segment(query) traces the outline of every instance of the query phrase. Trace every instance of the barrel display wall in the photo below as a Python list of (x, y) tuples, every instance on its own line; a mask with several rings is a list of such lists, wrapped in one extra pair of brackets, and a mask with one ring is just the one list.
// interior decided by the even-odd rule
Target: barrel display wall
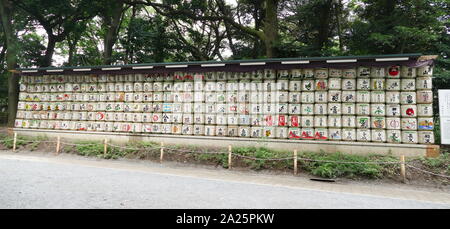
[(434, 143), (433, 128), (432, 66), (413, 68), (405, 66), (371, 67), (360, 67), (347, 69), (317, 68), (282, 70), (265, 69), (248, 72), (163, 73), (141, 74), (57, 75), (21, 76), (21, 82), (17, 116), (15, 126), (19, 128), (157, 134), (195, 135), (306, 140), (318, 140), (403, 143)]

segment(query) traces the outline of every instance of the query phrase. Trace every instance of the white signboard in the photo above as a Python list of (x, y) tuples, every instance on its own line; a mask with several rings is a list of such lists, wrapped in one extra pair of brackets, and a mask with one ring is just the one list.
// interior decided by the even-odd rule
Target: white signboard
[(438, 90), (439, 100), (440, 125), (441, 135), (441, 144), (450, 144), (450, 90), (446, 89), (444, 90)]

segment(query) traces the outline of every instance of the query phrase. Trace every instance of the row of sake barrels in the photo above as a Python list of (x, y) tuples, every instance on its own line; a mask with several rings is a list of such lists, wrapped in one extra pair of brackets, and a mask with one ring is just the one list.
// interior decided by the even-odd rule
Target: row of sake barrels
[(263, 126), (277, 126), (281, 127), (285, 126), (298, 127), (335, 127), (373, 129), (391, 129), (414, 130), (433, 130), (434, 126), (433, 117), (409, 118), (380, 117), (360, 116), (308, 116), (286, 115), (221, 115), (176, 113), (178, 114), (164, 113), (127, 113), (105, 112), (37, 112), (33, 113), (17, 113), (17, 119), (48, 120), (61, 120), (84, 121), (111, 121), (120, 122), (171, 123), (220, 125), (240, 125)]
[(432, 89), (432, 81), (431, 77), (421, 77), (416, 79), (386, 79), (380, 78), (368, 79), (364, 78), (356, 79), (343, 79), (337, 78), (310, 80), (276, 80), (252, 81), (248, 80), (234, 81), (205, 82), (201, 81), (187, 82), (151, 82), (144, 83), (140, 82), (96, 83), (84, 83), (78, 84), (74, 83), (56, 84), (20, 84), (19, 89), (24, 92), (107, 92), (141, 92), (164, 91), (173, 91), (177, 92), (186, 91), (217, 91), (221, 92), (228, 91), (301, 91), (328, 90), (370, 90), (413, 91), (417, 89)]
[(278, 70), (268, 69), (245, 72), (221, 72), (189, 73), (178, 72), (170, 73), (140, 74), (103, 74), (97, 75), (93, 74), (87, 75), (56, 75), (22, 76), (22, 82), (31, 83), (49, 83), (72, 82), (117, 82), (136, 81), (140, 82), (149, 81), (180, 80), (229, 80), (246, 79), (250, 80), (284, 78), (315, 78), (342, 77), (346, 78), (367, 77), (413, 78), (417, 76), (432, 76), (433, 71), (433, 67), (428, 65), (416, 68), (412, 67), (395, 65), (387, 67), (369, 67), (361, 66), (357, 68), (340, 69), (334, 68), (318, 68), (314, 69), (310, 68), (285, 70)]
[(140, 133), (175, 134), (217, 136), (242, 137), (265, 138), (282, 138), (312, 140), (323, 140), (377, 142), (404, 143), (415, 144), (417, 143), (430, 144), (434, 143), (434, 135), (432, 131), (409, 131), (393, 130), (371, 129), (337, 128), (299, 128), (277, 127), (260, 127), (236, 126), (189, 125), (175, 124), (160, 124), (150, 123), (146, 124), (138, 123), (116, 122), (89, 122), (61, 121), (21, 120), (17, 119), (14, 125), (19, 128), (34, 128), (64, 130), (91, 131), (119, 132)]
[(18, 111), (96, 111), (119, 112), (154, 112), (177, 113), (199, 113), (222, 114), (287, 114), (318, 115), (368, 115), (375, 116), (422, 117), (428, 117), (433, 115), (432, 104), (403, 105), (399, 104), (370, 103), (327, 103), (305, 104), (267, 103), (126, 103), (122, 102), (108, 103), (75, 103), (63, 102), (59, 103), (43, 102), (28, 102), (18, 101)]
[(422, 90), (411, 92), (387, 91), (349, 91), (331, 90), (329, 91), (303, 92), (240, 92), (219, 93), (209, 92), (176, 92), (132, 93), (126, 93), (122, 92), (114, 93), (42, 93), (34, 94), (21, 92), (19, 95), (19, 101), (52, 102), (74, 101), (83, 102), (164, 102), (186, 103), (195, 102), (218, 103), (222, 102), (235, 103), (243, 103), (247, 102), (254, 103), (313, 103), (342, 102), (353, 103), (351, 102), (368, 103), (398, 103), (402, 104), (433, 103), (433, 92), (430, 90)]

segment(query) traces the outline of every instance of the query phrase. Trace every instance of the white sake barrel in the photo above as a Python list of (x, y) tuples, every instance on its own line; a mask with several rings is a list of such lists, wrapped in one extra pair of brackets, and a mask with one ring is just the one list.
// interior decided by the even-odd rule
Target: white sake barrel
[(94, 93), (98, 91), (98, 88), (96, 83), (91, 83), (88, 85), (88, 89), (87, 92)]
[(226, 111), (227, 109), (226, 113), (231, 114), (237, 114), (238, 112), (238, 105), (234, 103), (230, 103), (226, 104)]
[(401, 129), (401, 119), (399, 118), (387, 117), (386, 120), (386, 128), (389, 129), (393, 129), (397, 130)]
[(401, 129), (404, 130), (417, 130), (417, 124), (418, 126), (417, 119), (415, 118), (401, 118)]
[[(250, 91), (251, 89), (251, 85), (250, 81), (246, 80), (240, 80), (238, 84), (240, 92), (241, 91)], [(217, 90), (216, 87), (215, 90)]]
[(239, 137), (250, 137), (251, 135), (251, 131), (249, 126), (239, 126), (238, 129), (238, 133)]
[(108, 101), (107, 97), (107, 93), (98, 93), (98, 101), (100, 102), (104, 102)]
[(416, 117), (417, 115), (417, 106), (415, 105), (401, 105), (401, 116), (404, 117)]
[(172, 103), (163, 103), (163, 106), (162, 111), (166, 113), (170, 113), (174, 110), (173, 109)]
[(154, 103), (153, 102), (152, 107), (153, 112), (158, 112), (156, 113), (162, 112), (162, 110), (163, 104), (161, 103)]
[[(216, 72), (216, 80), (219, 81), (226, 81), (227, 79), (227, 73), (225, 72)], [(258, 77), (263, 77), (263, 71), (261, 70), (257, 71), (254, 73), (257, 74), (255, 79)]]
[(416, 76), (416, 68), (406, 66), (402, 66), (401, 69), (401, 77), (404, 78), (415, 78)]
[[(173, 93), (171, 92), (164, 92), (163, 95), (163, 101), (166, 102), (173, 102)], [(183, 98), (182, 100), (185, 102), (193, 102), (193, 95), (194, 94), (190, 93), (187, 92), (182, 94)]]
[(330, 78), (335, 77), (342, 77), (343, 72), (342, 69), (336, 69), (332, 68), (330, 69), (329, 70), (329, 76)]
[(415, 79), (401, 79), (401, 90), (404, 91), (412, 91), (416, 90), (416, 85), (415, 87), (416, 81)]
[(311, 128), (309, 127), (314, 127), (314, 116), (301, 116), (301, 125), (302, 127), (306, 127)]
[(326, 115), (327, 113), (327, 111), (328, 107), (327, 109), (328, 104), (324, 103), (326, 104), (314, 104), (314, 114), (317, 115)]
[(259, 138), (263, 137), (263, 128), (261, 127), (251, 127), (251, 137), (254, 138)]
[[(218, 81), (220, 82), (216, 82), (216, 91), (221, 92), (225, 92), (226, 90), (226, 82), (224, 81)], [(262, 84), (259, 80), (258, 82), (251, 82), (251, 90), (254, 91), (258, 91), (262, 90)], [(185, 82), (191, 84), (190, 89), (188, 88), (184, 91), (191, 91), (193, 90), (193, 86), (192, 83), (194, 82)]]
[(418, 125), (418, 130), (433, 130), (434, 128), (434, 122), (433, 117), (420, 117), (417, 119)]
[(161, 82), (154, 82), (153, 85), (153, 91), (163, 91), (163, 83)]
[(419, 90), (421, 91), (417, 91), (417, 103), (433, 103), (433, 92), (430, 90)]
[(387, 130), (386, 133), (386, 139), (388, 143), (401, 143), (401, 132), (403, 131), (397, 130)]
[(429, 117), (433, 116), (433, 108), (432, 104), (417, 104), (418, 116), (424, 116)]
[(342, 90), (355, 90), (356, 88), (356, 80), (354, 79), (342, 79), (342, 84), (341, 86)]
[(401, 89), (400, 85), (401, 83), (400, 79), (387, 79), (386, 82), (386, 90), (391, 91), (397, 91)]
[(132, 132), (133, 130), (133, 124), (131, 123), (122, 123), (120, 126), (120, 131), (123, 132)]
[(143, 113), (133, 113), (132, 116), (132, 121), (135, 122), (141, 122), (143, 121), (142, 114)]
[(135, 82), (133, 85), (133, 91), (136, 92), (142, 92), (143, 90), (143, 83), (141, 82)]
[(288, 138), (291, 139), (300, 139), (301, 133), (301, 129), (299, 128), (294, 128), (290, 127), (289, 129), (288, 127)]
[(172, 119), (172, 114), (170, 113), (163, 113), (161, 117), (162, 118), (162, 122), (165, 123), (171, 123), (173, 118)]
[(87, 122), (82, 121), (80, 122), (76, 122), (76, 130), (79, 131), (86, 131), (87, 129)]
[(172, 128), (172, 124), (161, 124), (161, 132), (164, 134), (171, 134)]
[(206, 107), (204, 103), (194, 103), (193, 108), (195, 113), (205, 113), (205, 107)]
[(233, 137), (237, 137), (238, 135), (238, 126), (228, 126), (227, 125), (226, 130), (225, 136)]
[(303, 80), (302, 82), (302, 86), (301, 90), (304, 91), (314, 91), (315, 89), (315, 85), (314, 80)]
[[(205, 113), (215, 113), (216, 111), (216, 104), (212, 103), (206, 103), (205, 106)], [(244, 104), (242, 105), (246, 105), (248, 104)], [(247, 112), (248, 114), (248, 109)]]
[(340, 115), (342, 114), (341, 109), (341, 103), (329, 103), (328, 106), (328, 114), (331, 115)]
[(120, 82), (116, 82), (114, 85), (114, 91), (117, 92), (123, 92), (124, 90), (124, 83)]
[(371, 70), (371, 77), (378, 78), (384, 78), (386, 76), (386, 72), (384, 67), (372, 67)]
[(396, 65), (392, 66), (391, 66), (387, 68), (387, 77), (392, 78), (400, 78), (400, 74), (401, 70), (400, 71), (400, 66)]
[[(71, 83), (65, 83), (65, 87), (64, 91), (67, 92), (73, 92), (73, 84)], [(43, 90), (42, 86), (41, 88), (41, 92)]]
[(182, 125), (181, 128), (181, 134), (186, 135), (192, 135), (193, 133), (194, 126), (192, 125)]
[(314, 127), (327, 127), (328, 125), (327, 116), (315, 116), (314, 119)]
[(341, 101), (344, 102), (356, 102), (356, 91), (342, 91), (341, 98), (342, 96)]
[[(57, 88), (57, 84), (50, 84), (49, 87), (49, 91), (53, 93), (56, 92), (58, 92)], [(28, 92), (36, 92), (34, 91), (35, 89), (34, 85), (29, 85), (29, 87), (27, 89)], [(85, 92), (88, 84), (82, 84), (81, 91), (82, 89), (82, 92)], [(83, 90), (84, 87), (84, 91)]]
[(280, 114), (288, 114), (288, 104), (284, 103), (279, 103), (277, 104), (277, 108), (276, 112)]
[(277, 78), (280, 79), (289, 79), (291, 74), (290, 75), (290, 70), (278, 70), (277, 73)]
[(401, 104), (416, 104), (416, 92), (401, 92), (400, 95), (400, 100)]
[(371, 115), (374, 116), (385, 116), (386, 114), (386, 108), (385, 104), (371, 104)]
[[(25, 116), (25, 112), (23, 111), (19, 111), (21, 110), (17, 111), (16, 115), (16, 119), (23, 119)], [(42, 111), (43, 112), (39, 112), (43, 114), (46, 112)]]
[(370, 91), (357, 91), (356, 94), (356, 102), (361, 103), (369, 103), (371, 99), (371, 96)]
[(274, 138), (276, 137), (276, 133), (274, 132), (276, 132), (275, 127), (264, 127), (263, 129), (262, 127), (262, 132), (263, 138)]
[[(270, 91), (272, 92), (264, 92), (263, 96), (264, 98), (264, 102), (271, 103), (276, 103), (280, 102), (278, 100), (278, 92), (274, 91)], [(238, 100), (239, 102), (239, 99)]]
[(275, 138), (278, 138), (283, 139), (288, 138), (288, 128), (284, 127), (276, 127), (272, 128), (274, 129)]
[(384, 117), (374, 116), (376, 117), (371, 117), (371, 128), (374, 129), (385, 129), (386, 127), (386, 118)]
[(107, 79), (107, 82), (116, 82), (116, 77), (117, 79), (116, 75), (106, 75)]
[(418, 131), (418, 143), (423, 144), (434, 144), (434, 135), (433, 131)]
[(316, 68), (315, 71), (315, 78), (328, 78), (328, 69), (326, 68)]
[(386, 100), (385, 102), (389, 104), (396, 104), (400, 103), (400, 92), (396, 91), (387, 91), (385, 94)]
[[(291, 104), (291, 102), (288, 106), (288, 113), (290, 114), (297, 115), (301, 114), (301, 105), (299, 104)], [(263, 110), (264, 114), (269, 114), (266, 111), (266, 106), (269, 104), (263, 104)]]
[(100, 132), (105, 131), (105, 123), (103, 122), (94, 122), (94, 129), (95, 131), (99, 131)]
[[(276, 71), (272, 69), (264, 69), (264, 77), (262, 78), (267, 79), (275, 79), (276, 77)], [(230, 78), (232, 74), (229, 74), (228, 76), (228, 80), (230, 80)]]
[(171, 92), (173, 88), (173, 82), (163, 82), (163, 91), (167, 92)]
[(142, 88), (144, 92), (152, 92), (153, 90), (153, 83), (149, 82), (145, 82), (145, 84), (144, 82)]
[(288, 122), (288, 126), (293, 127), (299, 127), (300, 125), (300, 123), (301, 117), (297, 115), (290, 115), (289, 118)]
[(227, 123), (227, 116), (225, 115), (217, 115), (216, 118), (216, 124), (219, 125), (226, 125)]
[(332, 78), (328, 79), (328, 88), (331, 90), (340, 90), (341, 88), (342, 80), (339, 78)]
[(422, 77), (431, 77), (433, 74), (433, 66), (427, 65), (425, 66), (419, 67), (417, 70), (417, 76)]
[(351, 128), (343, 128), (342, 131), (342, 140), (347, 141), (356, 141), (357, 137), (356, 139), (356, 130)]
[(371, 131), (371, 137), (373, 142), (386, 142), (386, 131), (381, 129), (375, 129)]
[[(189, 113), (183, 113), (183, 124), (188, 125), (194, 124), (193, 121), (193, 114)], [(211, 120), (211, 122), (213, 121), (215, 122), (214, 118), (215, 118), (214, 114), (213, 116), (210, 116), (214, 119)], [(205, 117), (205, 123), (207, 123), (207, 120), (208, 122), (206, 115)]]
[[(326, 91), (317, 91), (313, 94), (315, 94), (314, 102), (317, 103), (324, 103), (328, 102), (328, 92)], [(305, 94), (304, 92), (303, 94)]]
[[(60, 121), (55, 121), (54, 129), (59, 130), (61, 130), (63, 127), (62, 123), (64, 122)], [(33, 126), (33, 127), (31, 125), (32, 124), (33, 124), (35, 123), (31, 122), (34, 120), (30, 120), (30, 127), (31, 128), (35, 128), (34, 127), (34, 124)]]
[(171, 128), (171, 134), (181, 134), (182, 132), (182, 125), (180, 124), (173, 124)]
[(328, 138), (328, 129), (326, 128), (315, 128), (314, 131), (314, 138), (317, 140), (327, 140)]
[(342, 140), (342, 129), (338, 128), (329, 128), (328, 131), (329, 138), (327, 139), (331, 140), (338, 141)]
[[(57, 92), (64, 92), (65, 90), (65, 84), (60, 84), (62, 83), (58, 84), (57, 85)], [(42, 86), (40, 85), (35, 85), (36, 89), (35, 88), (35, 92), (42, 92)], [(95, 91), (96, 93), (96, 90)]]
[(160, 124), (152, 124), (152, 128), (151, 132), (154, 133), (162, 133), (162, 125)]
[(281, 115), (274, 115), (274, 121), (275, 121), (274, 125), (276, 126), (283, 127), (288, 126), (289, 117), (288, 115), (284, 115), (280, 114)]
[(112, 122), (105, 122), (103, 127), (104, 129), (104, 131), (109, 132), (113, 132), (114, 130), (114, 125), (113, 127), (114, 123)]
[(287, 103), (289, 99), (289, 92), (285, 91), (279, 91), (277, 94), (277, 102), (282, 103)]
[(239, 115), (238, 118), (238, 125), (242, 126), (249, 125), (250, 125), (250, 116), (248, 115)]
[[(289, 84), (289, 91), (294, 92), (296, 92), (301, 91), (302, 83), (300, 80), (296, 80), (294, 81), (290, 81)], [(261, 88), (262, 90), (262, 85)]]
[(205, 124), (205, 116), (206, 115), (202, 114), (195, 113), (193, 117), (194, 123), (199, 124)]
[(23, 122), (24, 121), (20, 119), (16, 119), (15, 122), (14, 126), (17, 128), (22, 128)]
[(238, 121), (239, 117), (236, 115), (227, 115), (227, 121), (228, 125), (238, 125)]
[(315, 87), (314, 85), (315, 90), (328, 90), (328, 80), (324, 79), (317, 79), (319, 80), (315, 80), (315, 85), (314, 83)]
[(355, 103), (343, 103), (342, 105), (342, 109), (341, 111), (343, 115), (352, 115), (356, 114), (356, 108)]
[[(214, 93), (208, 92), (204, 94), (204, 99), (205, 97), (204, 101), (208, 103), (214, 103), (218, 100), (217, 99), (216, 93)], [(244, 92), (242, 92), (241, 95), (243, 97), (239, 97), (239, 99), (244, 98), (247, 96), (249, 96)]]
[(106, 109), (106, 103), (94, 103), (94, 110), (97, 111), (105, 111)]
[(314, 113), (314, 104), (301, 104), (301, 114), (304, 115), (313, 115)]
[(386, 86), (386, 80), (382, 78), (373, 78), (375, 79), (371, 79), (371, 90), (385, 90)]
[(420, 77), (416, 79), (416, 89), (422, 90), (427, 89), (431, 90), (432, 88), (432, 78), (430, 77)]
[(229, 103), (236, 103), (238, 100), (238, 96), (237, 92), (227, 92), (226, 95), (226, 101)]
[(338, 90), (331, 90), (329, 91), (328, 92), (328, 102), (341, 102), (342, 98), (342, 91)]
[(400, 117), (401, 115), (401, 113), (400, 104), (387, 104), (386, 107), (386, 116), (393, 117)]
[(342, 120), (341, 116), (328, 116), (328, 127), (339, 128), (342, 126)]
[(211, 92), (216, 91), (216, 83), (214, 82), (206, 82), (204, 87), (204, 91)]
[(371, 120), (370, 122), (371, 118), (368, 116), (357, 116), (356, 119), (356, 127), (358, 128), (365, 129), (369, 129), (371, 125)]
[[(227, 86), (226, 84), (227, 90), (229, 92), (237, 92), (239, 90), (239, 86), (238, 82), (227, 82)], [(202, 90), (204, 90), (203, 88)]]
[(371, 131), (368, 129), (357, 129), (357, 141), (367, 142), (371, 140)]
[(356, 126), (356, 118), (355, 116), (351, 116), (343, 115), (341, 119), (341, 123), (342, 127), (347, 128), (355, 128)]
[(105, 92), (107, 91), (107, 87), (106, 83), (98, 83), (97, 86), (97, 92)]
[(418, 143), (418, 135), (417, 131), (402, 131), (402, 143), (410, 144), (414, 144)]
[(72, 120), (73, 116), (73, 112), (64, 112), (64, 114), (63, 119), (66, 120)]
[(342, 70), (342, 74), (344, 78), (356, 78), (356, 69), (352, 68), (350, 69), (344, 69)]
[(357, 84), (356, 86), (357, 90), (370, 90), (371, 86), (370, 79), (362, 78), (358, 78), (357, 80)]
[[(260, 92), (251, 91), (250, 94), (249, 99), (250, 103), (263, 103), (265, 98), (264, 99), (264, 94), (261, 90)], [(217, 102), (220, 103), (225, 101), (225, 99), (224, 94), (220, 93), (217, 93)]]
[[(184, 97), (182, 92), (174, 92), (173, 94), (172, 92), (173, 101), (176, 103), (182, 103), (183, 101), (183, 97)], [(195, 92), (194, 95), (194, 101), (198, 102), (199, 101), (204, 101), (204, 94), (200, 92)]]
[(383, 91), (372, 91), (371, 94), (371, 103), (385, 103), (386, 101), (385, 92)]
[(307, 140), (311, 140), (315, 139), (315, 129), (311, 128), (301, 128), (300, 138), (303, 139)]
[(87, 120), (90, 121), (95, 121), (96, 119), (96, 112), (88, 112), (87, 115)]

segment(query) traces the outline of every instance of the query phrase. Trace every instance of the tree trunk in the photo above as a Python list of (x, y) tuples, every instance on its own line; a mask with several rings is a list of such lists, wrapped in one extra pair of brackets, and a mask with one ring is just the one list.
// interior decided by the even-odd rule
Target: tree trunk
[(278, 27), (278, 17), (277, 19), (278, 6), (279, 0), (266, 0), (265, 3), (266, 6), (265, 11), (264, 32), (265, 36), (264, 42), (266, 51), (266, 53), (267, 58), (273, 58), (278, 56), (276, 48), (278, 44), (279, 40)]
[(51, 66), (52, 62), (52, 58), (54, 53), (54, 51), (56, 44), (56, 40), (53, 34), (52, 35), (52, 31), (47, 31), (48, 37), (48, 41), (46, 50), (45, 54), (41, 67), (47, 67)]
[[(17, 39), (13, 30), (12, 21), (12, 11), (13, 13), (12, 3), (8, 0), (0, 0), (0, 12), (2, 23), (3, 30), (5, 34), (7, 46), (8, 47), (6, 55), (7, 67), (8, 70), (13, 70), (18, 67), (17, 64)], [(18, 98), (19, 84), (19, 76), (11, 72), (7, 72), (8, 82), (8, 121), (7, 126), (12, 128), (14, 125), (17, 109)]]
[(319, 15), (320, 21), (318, 30), (318, 34), (316, 40), (316, 45), (315, 49), (317, 52), (317, 54), (322, 54), (321, 50), (325, 47), (328, 41), (330, 32), (329, 25), (330, 25), (331, 15), (332, 0), (328, 0), (320, 4), (319, 11)]
[(118, 33), (119, 27), (121, 21), (122, 15), (124, 9), (124, 5), (123, 2), (119, 1), (115, 1), (110, 5), (111, 9), (110, 14), (105, 15), (104, 20), (104, 22), (106, 27), (106, 31), (104, 41), (104, 55), (103, 64), (108, 65), (112, 64), (112, 50), (114, 45), (117, 40)]

